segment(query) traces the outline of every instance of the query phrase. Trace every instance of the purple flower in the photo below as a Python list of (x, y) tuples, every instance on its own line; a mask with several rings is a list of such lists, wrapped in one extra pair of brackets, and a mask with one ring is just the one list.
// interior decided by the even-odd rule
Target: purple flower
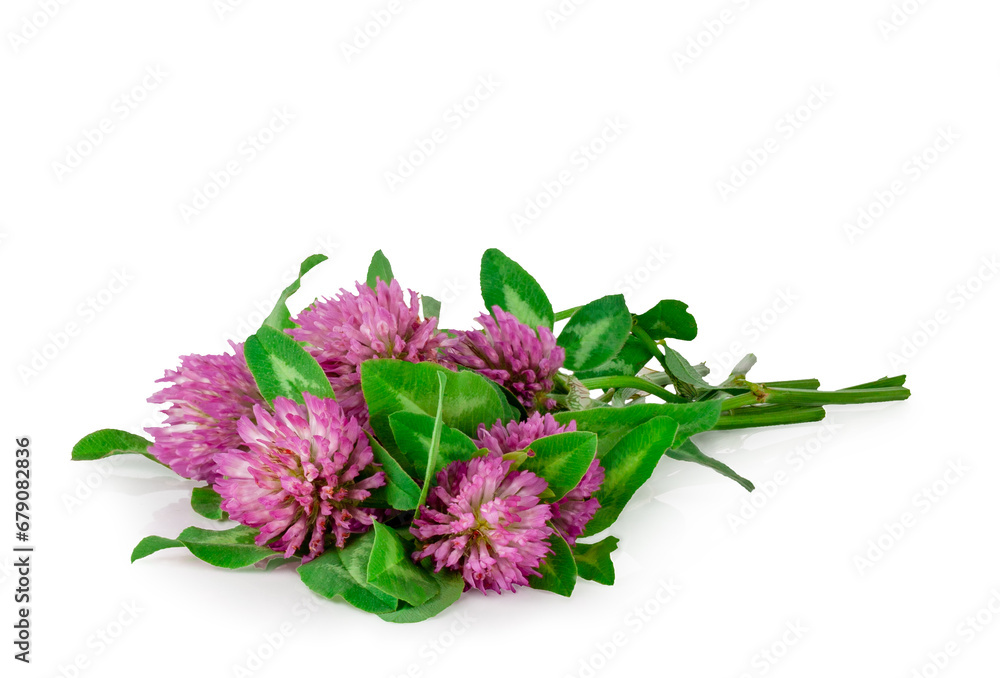
[(586, 526), (600, 507), (599, 501), (591, 496), (600, 488), (606, 474), (596, 457), (577, 486), (552, 505), (552, 525), (571, 546), (575, 544), (578, 537), (583, 533)]
[(219, 473), (226, 477), (215, 483), (215, 489), (223, 498), (222, 507), (235, 521), (261, 529), (255, 543), (266, 545), (288, 557), (296, 553), (308, 537), (308, 553), (303, 556), (303, 563), (323, 553), (327, 534), (333, 535), (337, 547), (343, 547), (349, 534), (367, 531), (373, 522), (372, 512), (357, 505), (385, 482), (384, 472), (374, 469), (371, 447), (357, 420), (346, 416), (336, 401), (304, 394), (305, 407), (283, 397), (275, 398), (273, 416), (258, 406), (254, 408), (256, 424), (245, 416), (238, 424), (239, 435), (249, 450), (232, 450), (215, 455)]
[(542, 415), (536, 412), (529, 416), (524, 422), (512, 421), (505, 426), (500, 419), (488, 430), (485, 424), (480, 424), (478, 431), (478, 446), (500, 456), (526, 448), (537, 439), (564, 432), (571, 432), (576, 430), (576, 421), (571, 421), (565, 425), (558, 424), (551, 414)]
[(360, 384), (360, 366), (363, 361), (375, 358), (392, 358), (410, 362), (439, 361), (438, 348), (448, 341), (447, 334), (437, 331), (437, 318), (420, 319), (418, 294), (408, 290), (409, 304), (405, 298), (404, 291), (396, 280), (388, 284), (380, 280), (374, 290), (362, 283), (356, 283), (358, 294), (343, 289), (335, 299), (320, 300), (300, 313), (293, 321), (299, 326), (288, 331), (294, 338), (307, 344), (307, 348), (321, 365), (331, 382), (338, 401), (349, 416), (357, 417), (363, 424), (367, 424), (367, 411)]
[(445, 356), (455, 364), (470, 368), (510, 390), (529, 412), (541, 408), (552, 409), (557, 403), (547, 396), (554, 386), (553, 377), (565, 361), (565, 350), (556, 344), (556, 338), (548, 328), (540, 326), (535, 330), (519, 321), (515, 317), (498, 306), (493, 306), (493, 316), (484, 313), (477, 320), (485, 331), (460, 331), (456, 340), (444, 348)]
[(158, 404), (169, 403), (164, 426), (147, 428), (155, 441), (149, 452), (183, 477), (212, 482), (218, 477), (213, 459), (215, 453), (244, 445), (237, 431), (237, 422), (243, 417), (252, 417), (254, 406), (264, 401), (245, 362), (242, 344), (231, 344), (236, 355), (188, 355), (180, 358), (181, 364), (177, 370), (167, 370), (159, 382), (173, 382), (149, 398), (148, 402)]
[(550, 506), (540, 503), (538, 495), (548, 487), (543, 479), (528, 471), (510, 471), (511, 462), (490, 454), (465, 461), (452, 462), (437, 475), (437, 485), (430, 490), (427, 503), (413, 521), (411, 531), (423, 544), (414, 554), (414, 559), (433, 557), (436, 572), (445, 567), (462, 573), (467, 589), (476, 588), (485, 594), (489, 589), (497, 592), (512, 591), (516, 585), (528, 585), (527, 575), (541, 576), (537, 568), (550, 549), (546, 539), (553, 531), (546, 522), (551, 516)]
[[(483, 423), (479, 427), (477, 445), (493, 454), (499, 456), (527, 448), (537, 439), (559, 433), (576, 431), (576, 421), (561, 425), (549, 414), (534, 413), (523, 422), (511, 421), (505, 427), (499, 419), (489, 430)], [(578, 486), (551, 505), (553, 526), (572, 546), (600, 507), (598, 500), (592, 497), (604, 480), (604, 471), (598, 460), (594, 459)]]

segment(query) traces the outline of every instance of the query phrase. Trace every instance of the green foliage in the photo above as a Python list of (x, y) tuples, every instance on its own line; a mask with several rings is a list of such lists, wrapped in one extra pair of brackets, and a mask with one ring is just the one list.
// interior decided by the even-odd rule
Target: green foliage
[(325, 254), (314, 254), (307, 258), (301, 263), (298, 277), (282, 292), (277, 301), (274, 308), (265, 320), (264, 325), (280, 330), (288, 329), (296, 326), (292, 319), (287, 304), (288, 299), (300, 289), (302, 279), (306, 273), (320, 263), (329, 259)]
[(520, 266), (497, 249), (490, 249), (483, 253), (480, 278), (482, 296), (487, 308), (491, 313), (494, 305), (510, 313), (523, 323), (533, 328), (543, 326), (552, 329), (555, 315), (552, 306), (545, 293), (535, 279)]
[(529, 583), (532, 588), (549, 591), (566, 597), (570, 596), (575, 586), (578, 575), (577, 566), (568, 543), (555, 531), (547, 540), (552, 550), (544, 559), (538, 568), (542, 577), (529, 577)]
[(534, 473), (544, 479), (553, 495), (550, 501), (556, 501), (579, 484), (595, 457), (597, 446), (597, 435), (589, 432), (565, 432), (535, 440), (529, 447), (529, 456), (520, 464), (520, 468)]
[(626, 306), (623, 294), (602, 297), (584, 306), (573, 315), (558, 337), (558, 344), (566, 350), (565, 366), (571, 370), (588, 370), (603, 365), (621, 351), (629, 336), (632, 325), (632, 318)]
[(316, 360), (297, 342), (285, 332), (269, 326), (263, 326), (258, 332), (247, 339), (244, 346), (244, 354), (249, 368), (263, 397), (271, 404), (278, 395), (292, 400), (304, 404), (303, 391), (320, 398), (335, 398), (329, 380)]
[(221, 505), (222, 497), (211, 487), (197, 487), (192, 490), (191, 505), (193, 510), (204, 517), (214, 520), (223, 520), (228, 517), (225, 511), (222, 510)]
[(617, 547), (620, 539), (610, 536), (599, 542), (592, 544), (582, 544), (578, 543), (572, 547), (573, 554), (580, 577), (605, 585), (613, 585), (615, 580), (615, 571), (610, 555)]
[(101, 429), (85, 436), (72, 448), (71, 457), (73, 461), (89, 461), (102, 459), (113, 455), (130, 454), (139, 454), (159, 464), (164, 465), (148, 451), (148, 447), (152, 445), (152, 441), (140, 436), (116, 429)]
[(380, 279), (387, 284), (393, 280), (393, 275), (390, 263), (381, 250), (376, 251), (371, 260), (367, 275), (366, 283), (370, 288), (375, 289), (377, 285), (377, 281)]
[(605, 470), (605, 481), (595, 495), (601, 506), (588, 524), (583, 536), (593, 535), (609, 527), (618, 517), (630, 498), (651, 475), (660, 457), (672, 445), (678, 430), (678, 423), (669, 417), (659, 415), (633, 428), (602, 458), (601, 463)]
[(399, 412), (410, 412), (436, 417), (438, 400), (438, 374), (445, 374), (447, 396), (444, 401), (442, 416), (444, 425), (458, 430), (470, 437), (475, 437), (479, 423), (499, 420), (504, 410), (499, 394), (485, 378), (475, 373), (466, 371), (452, 372), (446, 368), (430, 363), (412, 363), (396, 360), (382, 359), (363, 362), (361, 371), (363, 392), (368, 405), (371, 425), (379, 440), (391, 451), (397, 450), (389, 420), (390, 415)]

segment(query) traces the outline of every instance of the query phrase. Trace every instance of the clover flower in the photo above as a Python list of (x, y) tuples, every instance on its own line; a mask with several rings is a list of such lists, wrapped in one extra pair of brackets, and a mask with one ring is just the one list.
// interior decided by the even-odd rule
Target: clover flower
[(565, 350), (557, 345), (555, 335), (547, 328), (541, 325), (536, 330), (524, 324), (498, 306), (493, 306), (493, 315), (483, 314), (476, 320), (485, 330), (457, 332), (456, 340), (444, 346), (443, 351), (448, 360), (458, 365), (470, 368), (510, 390), (529, 412), (541, 409), (553, 409), (557, 403), (548, 396), (554, 385), (553, 378), (565, 361)]
[[(605, 474), (598, 460), (594, 459), (578, 486), (552, 504), (552, 525), (569, 544), (573, 545), (600, 507), (599, 501), (591, 496), (601, 487)], [(482, 423), (478, 430), (477, 445), (499, 456), (528, 448), (536, 440), (543, 437), (576, 430), (576, 421), (561, 426), (550, 414), (535, 413), (523, 422), (511, 421), (506, 426), (499, 420), (489, 429)]]
[(215, 489), (223, 497), (222, 508), (237, 522), (261, 529), (255, 542), (291, 557), (308, 541), (304, 562), (324, 552), (326, 538), (330, 535), (337, 547), (343, 547), (349, 534), (367, 531), (374, 520), (372, 511), (358, 506), (376, 488), (385, 485), (385, 475), (373, 466), (374, 458), (369, 442), (356, 418), (346, 416), (342, 408), (333, 399), (320, 399), (306, 393), (304, 406), (283, 397), (275, 398), (273, 416), (258, 405), (254, 409), (255, 423), (247, 416), (238, 423), (239, 435), (248, 450), (233, 450), (215, 455), (218, 471), (225, 477), (215, 483)]
[(172, 383), (149, 398), (148, 403), (168, 404), (164, 426), (147, 428), (154, 441), (149, 452), (184, 478), (214, 482), (218, 477), (213, 459), (213, 454), (244, 445), (236, 429), (240, 418), (253, 416), (253, 408), (264, 401), (243, 357), (243, 344), (232, 344), (235, 354), (182, 356), (178, 370), (167, 370), (159, 381)]
[(392, 358), (414, 363), (439, 360), (438, 348), (448, 341), (447, 334), (437, 331), (437, 318), (420, 319), (418, 294), (412, 290), (408, 291), (409, 302), (396, 279), (389, 283), (379, 280), (375, 289), (358, 282), (356, 295), (343, 289), (336, 298), (320, 300), (300, 313), (293, 321), (299, 326), (288, 330), (294, 338), (307, 344), (307, 348), (320, 364), (329, 378), (338, 401), (348, 415), (357, 417), (363, 424), (367, 424), (367, 410), (361, 389), (360, 366), (366, 360), (378, 358)]
[(578, 485), (561, 498), (552, 504), (552, 525), (571, 546), (575, 545), (577, 539), (584, 531), (587, 525), (600, 507), (599, 501), (592, 496), (601, 486), (605, 478), (605, 471), (596, 457), (592, 462)]
[(553, 532), (547, 522), (551, 515), (550, 506), (540, 503), (539, 496), (548, 486), (543, 479), (528, 471), (510, 471), (511, 462), (492, 454), (465, 461), (452, 462), (437, 475), (437, 485), (430, 490), (427, 503), (412, 523), (411, 532), (422, 542), (413, 559), (433, 558), (436, 571), (447, 568), (461, 572), (467, 589), (475, 588), (485, 593), (490, 590), (500, 593), (528, 584), (527, 576), (540, 576), (537, 568), (550, 549), (546, 540)]

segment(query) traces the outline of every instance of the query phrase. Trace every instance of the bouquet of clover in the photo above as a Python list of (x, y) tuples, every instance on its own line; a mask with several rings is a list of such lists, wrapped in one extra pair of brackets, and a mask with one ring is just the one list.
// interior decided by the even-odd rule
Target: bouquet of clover
[(202, 485), (192, 489), (191, 508), (206, 518), (238, 523), (228, 529), (185, 528), (176, 538), (146, 537), (133, 550), (132, 562), (166, 548), (183, 547), (207, 563), (226, 568), (295, 566), (305, 585), (324, 597), (337, 598), (392, 622), (417, 622), (439, 613), (468, 590), (512, 592), (522, 585), (570, 596), (579, 577), (608, 585), (615, 581), (611, 555), (618, 538), (592, 539), (609, 528), (662, 458), (705, 465), (752, 491), (753, 485), (724, 464), (701, 453), (691, 437), (704, 431), (817, 421), (824, 417), (823, 405), (901, 400), (909, 397), (902, 375), (835, 391), (821, 391), (815, 379), (754, 384), (745, 375), (756, 359), (750, 354), (721, 383), (710, 384), (706, 367), (689, 363), (673, 346), (696, 337), (697, 324), (684, 303), (667, 299), (636, 316), (618, 294), (557, 313), (535, 279), (497, 249), (482, 256), (481, 293), (489, 312), (477, 318), (482, 330), (443, 330), (438, 327), (439, 301), (401, 288), (381, 250), (373, 256), (366, 283), (319, 301), (292, 317), (286, 303), (306, 272), (327, 257), (310, 256), (260, 329), (230, 354), (186, 356), (160, 380), (169, 384), (149, 400), (166, 406), (164, 426), (147, 429), (152, 439), (109, 428), (87, 435), (72, 449), (73, 460), (92, 460), (123, 453), (139, 453)]

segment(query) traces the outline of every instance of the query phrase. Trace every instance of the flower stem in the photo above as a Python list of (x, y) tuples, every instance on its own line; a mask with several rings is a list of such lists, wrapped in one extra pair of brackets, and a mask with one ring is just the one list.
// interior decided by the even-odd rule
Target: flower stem
[(573, 315), (583, 306), (578, 306), (555, 313), (554, 320), (558, 321), (570, 318)]
[(909, 389), (899, 386), (844, 389), (836, 391), (820, 391), (812, 389), (775, 387), (763, 384), (754, 384), (746, 382), (746, 386), (751, 392), (722, 400), (722, 411), (730, 411), (747, 405), (767, 403), (807, 406), (817, 406), (835, 404), (854, 404), (906, 400), (910, 395)]
[(799, 380), (775, 381), (768, 381), (765, 385), (773, 387), (790, 388), (809, 389), (816, 390), (820, 388), (820, 381), (817, 379), (801, 379)]
[(726, 430), (744, 428), (815, 422), (822, 420), (825, 416), (825, 410), (821, 407), (799, 407), (780, 405), (760, 405), (724, 412), (712, 430)]
[(643, 391), (662, 398), (666, 402), (678, 403), (689, 402), (683, 398), (649, 381), (638, 377), (620, 376), (608, 376), (606, 377), (597, 377), (581, 380), (582, 384), (589, 389), (631, 388)]

